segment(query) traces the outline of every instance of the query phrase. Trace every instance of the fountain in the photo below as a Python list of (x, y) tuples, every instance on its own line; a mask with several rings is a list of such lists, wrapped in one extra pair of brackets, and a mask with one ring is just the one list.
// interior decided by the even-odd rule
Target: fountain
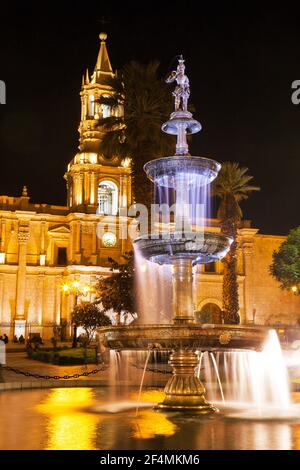
[(165, 133), (177, 136), (176, 152), (174, 156), (151, 160), (144, 167), (147, 177), (159, 188), (172, 189), (175, 194), (175, 224), (172, 229), (170, 223), (167, 231), (155, 231), (150, 234), (143, 235), (134, 240), (134, 248), (145, 260), (162, 265), (172, 265), (173, 301), (173, 324), (151, 324), (127, 326), (112, 326), (99, 329), (99, 339), (106, 347), (116, 350), (140, 350), (159, 349), (172, 351), (169, 362), (174, 372), (165, 387), (165, 399), (155, 407), (159, 410), (177, 410), (190, 411), (206, 414), (217, 410), (215, 406), (206, 400), (204, 386), (195, 372), (199, 364), (199, 353), (225, 351), (261, 351), (266, 341), (268, 332), (264, 329), (239, 325), (209, 324), (196, 323), (193, 308), (193, 265), (209, 263), (223, 258), (229, 250), (232, 240), (224, 235), (207, 231), (194, 219), (196, 200), (195, 195), (199, 187), (208, 187), (216, 177), (221, 167), (219, 163), (211, 159), (190, 155), (186, 136), (201, 131), (201, 126), (187, 109), (188, 98), (190, 94), (188, 78), (185, 74), (184, 60), (181, 55), (176, 71), (172, 72), (166, 81), (170, 83), (176, 81), (177, 85), (173, 94), (175, 98), (175, 110), (168, 121), (161, 126)]

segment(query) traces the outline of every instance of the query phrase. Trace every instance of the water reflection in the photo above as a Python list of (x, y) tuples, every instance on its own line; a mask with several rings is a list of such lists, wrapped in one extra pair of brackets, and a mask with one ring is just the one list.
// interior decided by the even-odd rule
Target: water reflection
[(300, 425), (294, 425), (293, 428), (293, 448), (298, 449), (300, 449)]
[(36, 407), (38, 411), (47, 416), (46, 426), (47, 440), (45, 448), (48, 450), (62, 450), (66, 449), (71, 450), (96, 450), (95, 442), (97, 427), (100, 421), (100, 416), (88, 413), (83, 411), (86, 407), (91, 406), (94, 402), (94, 393), (92, 388), (68, 388), (57, 389), (50, 390), (45, 400)]
[(130, 420), (130, 424), (133, 429), (133, 437), (137, 439), (151, 439), (157, 436), (163, 436), (167, 437), (171, 436), (175, 434), (177, 430), (177, 426), (162, 413), (157, 412), (152, 410), (149, 410), (140, 412), (135, 418)]
[[(135, 407), (116, 413), (94, 413), (90, 411), (100, 405), (103, 409), (116, 398), (107, 387), (101, 389), (83, 388), (68, 388), (45, 390), (3, 392), (0, 396), (0, 449), (85, 449), (89, 450), (98, 449), (158, 449), (193, 449), (197, 450), (238, 449), (244, 450), (249, 449), (257, 450), (270, 449), (300, 449), (300, 422), (291, 422), (274, 420), (258, 421), (230, 416), (238, 410), (227, 409), (218, 414), (203, 417), (176, 413), (157, 412), (151, 409), (142, 409), (136, 414)], [(141, 397), (142, 402), (159, 402), (162, 397), (162, 391), (145, 389)], [(136, 401), (138, 391), (127, 393), (126, 399)]]

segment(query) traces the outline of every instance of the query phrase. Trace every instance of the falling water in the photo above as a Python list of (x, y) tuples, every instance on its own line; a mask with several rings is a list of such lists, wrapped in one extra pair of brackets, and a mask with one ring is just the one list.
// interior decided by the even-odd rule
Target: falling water
[(199, 361), (196, 373), (196, 375), (200, 380), (201, 376), (201, 367), (203, 358), (203, 354), (205, 353), (201, 352), (199, 355)]
[[(139, 386), (141, 381), (141, 370), (146, 370), (151, 361), (151, 366), (149, 366), (149, 370), (154, 372), (159, 369), (158, 364), (165, 364), (168, 362), (169, 352), (165, 351), (145, 350), (124, 350), (120, 351), (110, 350), (109, 377), (109, 385), (115, 390), (123, 393), (126, 388), (129, 389), (132, 385)], [(147, 385), (152, 386), (156, 384), (155, 376), (149, 374), (147, 377)], [(143, 383), (145, 377), (143, 374)]]
[(121, 366), (120, 361), (120, 351), (110, 350), (109, 353), (110, 354), (109, 361), (109, 383), (112, 387), (116, 386), (120, 377), (120, 370)]
[[(291, 406), (287, 371), (280, 345), (276, 332), (271, 330), (266, 344), (262, 352), (249, 351), (215, 352), (199, 352), (199, 363), (195, 374), (205, 383), (208, 401), (217, 402), (221, 401), (225, 404), (231, 405), (252, 406), (261, 413), (268, 409), (288, 410)], [(123, 395), (125, 388), (133, 384), (139, 387), (139, 391), (136, 409), (138, 411), (142, 391), (150, 359), (154, 364), (154, 369), (161, 360), (161, 352), (152, 351), (110, 351), (110, 383), (114, 389)], [(151, 385), (151, 374), (147, 378), (147, 386)], [(117, 388), (122, 382), (121, 389)]]
[(139, 406), (141, 400), (141, 396), (144, 382), (145, 375), (149, 360), (151, 352), (150, 348), (147, 353), (147, 354), (145, 362), (141, 379), (141, 383), (140, 384), (138, 398), (137, 400), (138, 404), (136, 408), (136, 414), (138, 414)]
[(162, 324), (171, 322), (172, 314), (172, 284), (171, 267), (167, 265), (161, 266), (146, 260), (135, 250), (135, 265), (136, 283), (137, 299), (136, 297), (138, 315), (142, 323), (158, 323)]
[(218, 370), (218, 366), (215, 358), (213, 354), (214, 353), (210, 353), (210, 355), (215, 371), (219, 387), (219, 388), (221, 395), (223, 404), (225, 401), (222, 385), (220, 378), (219, 372)]
[[(164, 187), (159, 184), (155, 184), (155, 201), (160, 207), (171, 208), (176, 201), (176, 209), (175, 211), (176, 221), (183, 219), (183, 227), (179, 222), (180, 229), (187, 230), (196, 229), (202, 233), (204, 225), (208, 225), (208, 220), (211, 216), (210, 197), (210, 186), (207, 182), (207, 178), (200, 174), (190, 174), (182, 171), (174, 176), (173, 188)], [(144, 259), (135, 246), (135, 266), (138, 316), (142, 323), (170, 323), (172, 318), (172, 274), (170, 265), (166, 265), (160, 266)], [(170, 223), (175, 221), (169, 211), (167, 218), (163, 211), (159, 212), (155, 219), (156, 223), (152, 222), (152, 231), (157, 233), (160, 231), (168, 233), (174, 229), (174, 224)]]
[(131, 379), (133, 379), (132, 375), (133, 373), (131, 369), (130, 365), (137, 362), (137, 355), (135, 351), (120, 351), (110, 350), (109, 380), (110, 385), (114, 388), (119, 390), (124, 390), (124, 388), (130, 384)]
[[(222, 384), (220, 390), (221, 396), (226, 403), (231, 402), (243, 404), (250, 404), (261, 410), (270, 407), (278, 408), (282, 410), (290, 408), (290, 396), (287, 371), (279, 341), (275, 330), (269, 331), (269, 338), (262, 352), (249, 351), (216, 353), (216, 355), (210, 353), (204, 353), (204, 362), (205, 368), (203, 378), (206, 386), (208, 399), (214, 401), (218, 400), (215, 383)], [(212, 361), (208, 360), (211, 354)]]
[[(182, 208), (186, 219), (194, 226), (201, 227), (208, 225), (208, 221), (211, 216), (211, 204), (210, 187), (205, 176), (198, 174), (194, 174), (179, 172), (174, 176), (174, 187), (168, 188), (159, 185), (162, 181), (155, 185), (155, 204), (168, 206), (170, 209), (176, 203), (176, 212)], [(157, 220), (168, 222), (173, 220), (171, 212), (170, 219), (161, 211), (160, 216)]]

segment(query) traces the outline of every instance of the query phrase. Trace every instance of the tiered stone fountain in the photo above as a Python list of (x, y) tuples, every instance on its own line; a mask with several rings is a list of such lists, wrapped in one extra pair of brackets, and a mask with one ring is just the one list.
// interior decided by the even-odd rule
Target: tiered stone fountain
[(159, 348), (172, 351), (169, 362), (174, 371), (165, 388), (165, 400), (157, 405), (157, 409), (196, 411), (204, 414), (216, 411), (215, 407), (206, 401), (204, 387), (195, 373), (199, 360), (198, 352), (225, 350), (261, 350), (266, 339), (267, 332), (253, 327), (226, 325), (221, 324), (217, 325), (196, 323), (193, 308), (193, 266), (222, 259), (230, 248), (232, 239), (217, 233), (213, 233), (193, 225), (188, 208), (193, 202), (189, 195), (201, 185), (208, 185), (216, 178), (221, 166), (218, 162), (206, 158), (190, 155), (186, 136), (201, 131), (201, 126), (187, 109), (189, 94), (189, 82), (185, 72), (184, 60), (181, 56), (177, 69), (168, 77), (167, 82), (177, 81), (177, 85), (173, 94), (175, 98), (175, 110), (168, 121), (162, 125), (162, 131), (177, 136), (176, 152), (174, 156), (157, 159), (148, 162), (144, 168), (149, 179), (158, 187), (172, 188), (175, 192), (176, 199), (175, 230), (161, 233), (154, 233), (142, 236), (134, 240), (134, 246), (144, 258), (154, 263), (172, 265), (173, 291), (173, 323), (160, 325), (151, 324), (143, 325), (106, 327), (99, 330), (100, 341), (108, 348), (121, 350)]

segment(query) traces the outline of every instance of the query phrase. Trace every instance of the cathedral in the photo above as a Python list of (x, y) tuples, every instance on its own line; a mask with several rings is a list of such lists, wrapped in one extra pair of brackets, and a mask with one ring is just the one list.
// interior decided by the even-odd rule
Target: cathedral
[[(99, 125), (99, 119), (113, 114), (121, 116), (123, 112), (121, 105), (118, 110), (99, 103), (99, 97), (112, 95), (112, 91), (106, 77), (115, 77), (107, 50), (105, 33), (101, 33), (99, 52), (93, 74), (87, 72), (83, 79), (80, 93), (81, 105), (81, 115), (79, 127), (79, 150), (68, 165), (64, 176), (67, 188), (67, 200), (65, 206), (31, 203), (26, 186), (19, 197), (0, 195), (0, 334), (6, 333), (9, 337), (39, 333), (46, 339), (53, 337), (53, 327), (59, 327), (66, 339), (72, 335), (71, 313), (76, 303), (82, 299), (91, 300), (95, 297), (94, 286), (99, 275), (110, 275), (110, 267), (107, 261), (109, 256), (121, 262), (122, 255), (132, 249), (130, 237), (120, 236), (123, 230), (127, 231), (133, 220), (126, 215), (132, 203), (131, 184), (131, 159), (108, 158), (100, 152), (99, 146), (105, 130)], [(240, 311), (241, 322), (248, 324), (286, 324), (295, 325), (300, 317), (299, 299), (290, 292), (282, 291), (276, 281), (268, 274), (273, 251), (279, 247), (286, 237), (261, 234), (245, 220), (239, 231), (238, 272)], [(221, 323), (222, 291), (222, 262), (202, 266), (198, 266), (194, 276), (195, 302), (194, 307), (196, 316), (200, 321)], [(218, 221), (212, 219), (209, 230), (219, 231)]]
[[(106, 34), (100, 33), (100, 47), (94, 71), (90, 76), (88, 72), (83, 79), (80, 93), (81, 105), (81, 117), (79, 127), (79, 150), (68, 165), (64, 176), (67, 187), (67, 204), (63, 206), (31, 203), (25, 186), (20, 197), (0, 196), (0, 225), (1, 229), (0, 266), (0, 331), (9, 335), (25, 336), (32, 332), (39, 332), (43, 338), (53, 337), (53, 325), (64, 326), (66, 337), (71, 334), (70, 316), (75, 303), (81, 299), (91, 300), (94, 294), (93, 287), (99, 275), (107, 275), (111, 272), (107, 262), (108, 256), (120, 261), (123, 254), (131, 250), (130, 240), (118, 238), (120, 226), (126, 225), (127, 208), (131, 205), (131, 173), (130, 160), (108, 159), (98, 151), (104, 130), (99, 126), (99, 118), (109, 116), (111, 110), (106, 106), (98, 103), (100, 95), (109, 96), (112, 92), (107, 83), (107, 77), (114, 77), (106, 45)], [(99, 223), (105, 217), (105, 226), (99, 235)], [(122, 108), (113, 112), (122, 113)]]

